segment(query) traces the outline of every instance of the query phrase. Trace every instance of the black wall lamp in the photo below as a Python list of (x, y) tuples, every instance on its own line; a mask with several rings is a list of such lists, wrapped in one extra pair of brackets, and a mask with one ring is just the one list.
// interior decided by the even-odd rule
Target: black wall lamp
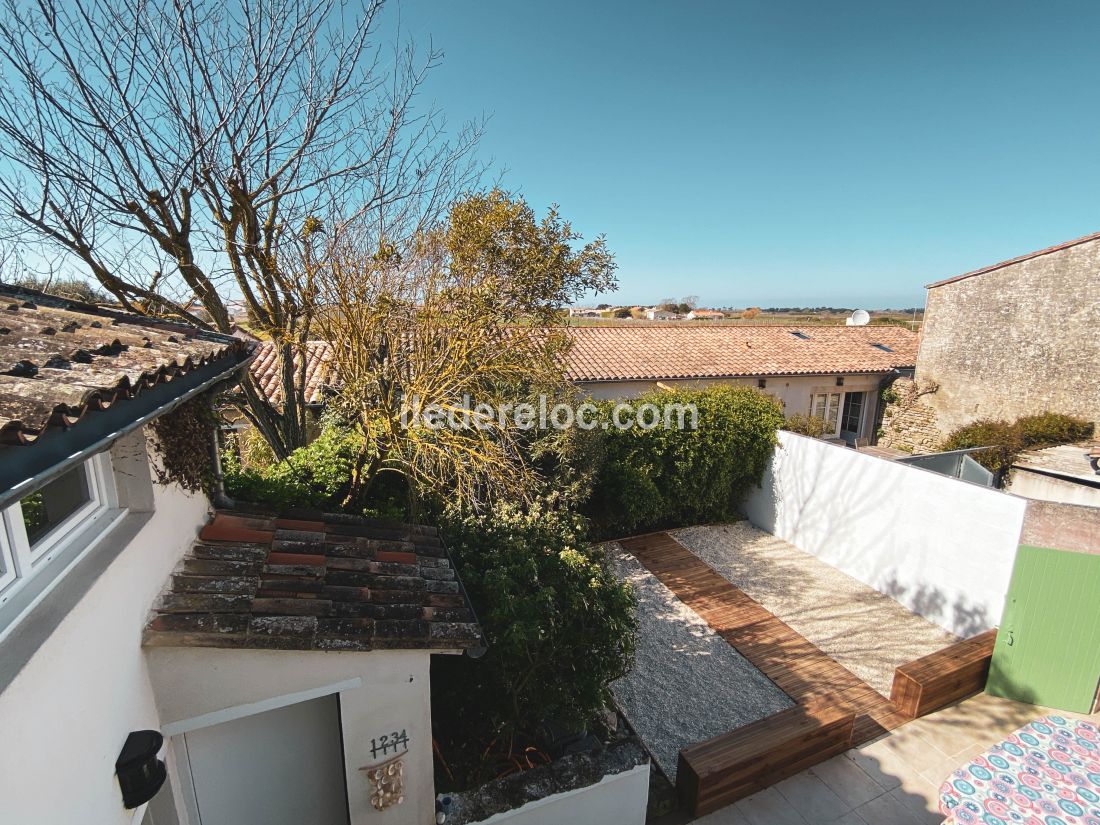
[(163, 735), (154, 729), (130, 732), (116, 763), (116, 774), (122, 791), (124, 806), (128, 809), (136, 808), (153, 798), (164, 783), (167, 775), (165, 763), (156, 757), (163, 743)]
[(844, 384), (844, 376), (837, 376), (836, 379), (836, 386), (843, 386)]

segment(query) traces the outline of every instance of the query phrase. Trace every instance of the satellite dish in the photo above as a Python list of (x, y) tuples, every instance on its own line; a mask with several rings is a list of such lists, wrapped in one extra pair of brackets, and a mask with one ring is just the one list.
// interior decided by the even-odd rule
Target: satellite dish
[(868, 324), (870, 320), (869, 313), (861, 309), (856, 309), (846, 321), (846, 326), (863, 326)]

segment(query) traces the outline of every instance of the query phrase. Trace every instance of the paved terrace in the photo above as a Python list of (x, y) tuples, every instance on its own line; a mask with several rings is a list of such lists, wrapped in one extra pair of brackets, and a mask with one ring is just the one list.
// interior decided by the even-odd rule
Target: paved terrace
[(957, 642), (957, 637), (908, 610), (902, 604), (787, 543), (743, 521), (733, 524), (695, 527), (670, 532), (674, 538), (733, 585), (831, 658), (884, 696), (889, 696), (895, 668)]
[[(1051, 712), (1100, 721), (1100, 714), (1085, 716), (1020, 703), (983, 694), (978, 695), (900, 727), (887, 736), (842, 754), (716, 812), (692, 821), (694, 825), (938, 825), (944, 820), (938, 809), (938, 790), (943, 781), (955, 770), (1030, 721)], [(678, 825), (690, 820), (684, 815), (673, 815), (660, 819), (661, 825)]]
[(775, 538), (744, 523), (679, 531), (678, 536), (696, 549), (697, 555), (666, 532), (635, 537), (609, 547), (619, 577), (632, 583), (639, 595), (640, 640), (635, 670), (613, 687), (618, 702), (668, 777), (675, 781), (678, 750), (772, 715), (787, 708), (826, 697), (831, 704), (858, 714), (854, 742), (865, 742), (895, 727), (903, 720), (883, 694), (888, 693), (894, 667), (944, 647), (955, 639), (890, 599)]

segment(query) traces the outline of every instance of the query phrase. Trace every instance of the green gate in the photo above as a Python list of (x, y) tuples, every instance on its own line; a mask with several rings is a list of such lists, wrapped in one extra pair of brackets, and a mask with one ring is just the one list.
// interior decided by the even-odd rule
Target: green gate
[(1004, 613), (995, 646), (986, 691), (990, 694), (1064, 710), (1087, 713), (1093, 709), (1100, 680), (1100, 556), (1022, 545), (1017, 554)]

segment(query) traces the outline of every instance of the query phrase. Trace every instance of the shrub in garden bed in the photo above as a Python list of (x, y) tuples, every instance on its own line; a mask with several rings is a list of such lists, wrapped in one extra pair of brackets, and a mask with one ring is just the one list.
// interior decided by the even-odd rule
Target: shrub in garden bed
[(828, 427), (827, 422), (822, 418), (798, 413), (788, 417), (782, 427), (786, 431), (811, 437), (818, 438), (824, 435)]
[[(585, 510), (599, 535), (606, 537), (627, 535), (656, 529), (722, 520), (734, 517), (738, 505), (750, 488), (759, 483), (777, 441), (776, 433), (784, 420), (781, 404), (773, 398), (748, 387), (719, 386), (697, 391), (655, 391), (631, 402), (636, 409), (645, 404), (694, 404), (698, 411), (697, 428), (618, 429), (613, 424), (604, 431), (604, 462)], [(601, 402), (602, 421), (610, 422), (614, 402)]]
[(286, 460), (249, 464), (241, 460), (242, 449), (227, 449), (222, 456), (226, 493), (232, 498), (242, 502), (265, 505), (275, 510), (294, 508), (318, 509), (334, 512), (349, 511), (355, 514), (403, 520), (407, 517), (407, 487), (403, 477), (394, 473), (381, 474), (371, 489), (369, 499), (352, 507), (345, 507), (345, 497), (349, 489), (355, 460), (362, 437), (332, 421), (325, 421), (316, 439), (306, 446), (295, 450)]
[(584, 520), (562, 508), (554, 496), (548, 496), (525, 508), (501, 502), (480, 513), (446, 512), (440, 525), (489, 645), (483, 658), (435, 657), (432, 666), (433, 723), (450, 776), (445, 778), (458, 787), (469, 787), (528, 764), (524, 750), (540, 744), (539, 728), (549, 720), (559, 727), (577, 729), (597, 723), (610, 698), (609, 685), (632, 667), (636, 629), (633, 592), (606, 568), (602, 548), (587, 543)]

